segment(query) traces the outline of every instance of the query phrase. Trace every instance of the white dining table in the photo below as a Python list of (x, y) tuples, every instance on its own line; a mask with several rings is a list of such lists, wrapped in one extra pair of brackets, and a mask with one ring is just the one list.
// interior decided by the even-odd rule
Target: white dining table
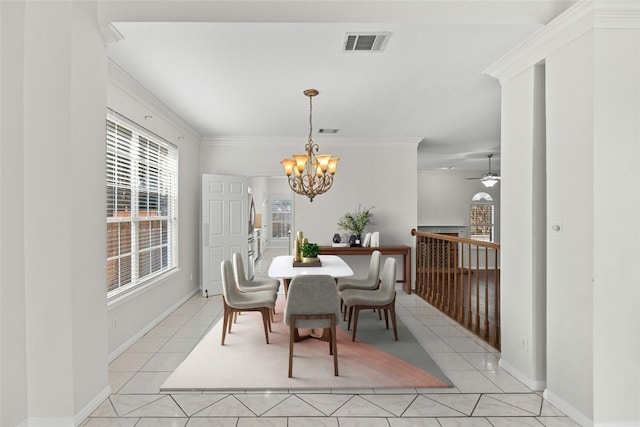
[(286, 296), (288, 292), (288, 287), (290, 282), (293, 277), (301, 275), (329, 275), (336, 278), (352, 276), (354, 273), (347, 263), (343, 259), (338, 256), (332, 255), (319, 255), (320, 266), (307, 267), (303, 266), (293, 266), (293, 256), (286, 255), (273, 258), (268, 270), (268, 276), (272, 278), (283, 280), (285, 295)]

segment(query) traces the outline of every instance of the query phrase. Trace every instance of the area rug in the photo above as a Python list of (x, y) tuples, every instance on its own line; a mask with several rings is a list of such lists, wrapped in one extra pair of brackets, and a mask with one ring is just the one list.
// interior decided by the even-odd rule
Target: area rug
[(398, 317), (398, 341), (394, 341), (392, 329), (387, 330), (383, 321), (372, 311), (361, 311), (356, 340), (351, 342), (351, 333), (346, 331), (346, 321), (337, 330), (339, 376), (333, 376), (333, 357), (329, 355), (329, 343), (316, 339), (308, 339), (294, 344), (293, 378), (288, 378), (289, 329), (282, 320), (284, 302), (282, 295), (277, 302), (275, 319), (269, 337), (270, 343), (266, 345), (260, 313), (242, 313), (232, 328), (232, 333), (226, 335), (225, 346), (221, 345), (222, 319), (209, 331), (161, 387), (161, 391), (183, 391), (315, 389), (406, 388), (433, 388), (452, 387), (451, 383)]

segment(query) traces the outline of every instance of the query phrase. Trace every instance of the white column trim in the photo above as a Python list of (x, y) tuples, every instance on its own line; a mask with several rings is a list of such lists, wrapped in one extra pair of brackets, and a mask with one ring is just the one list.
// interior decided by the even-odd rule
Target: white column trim
[(577, 3), (545, 26), (526, 39), (486, 69), (483, 73), (498, 79), (502, 84), (526, 69), (538, 63), (543, 62), (545, 58), (555, 51), (593, 28), (608, 29), (640, 29), (640, 2), (624, 0), (602, 1), (583, 0)]
[(545, 389), (543, 392), (543, 398), (565, 414), (574, 420), (578, 422), (581, 426), (586, 427), (593, 427), (594, 425), (593, 420), (579, 411), (574, 407), (553, 393), (548, 390), (550, 389)]
[(498, 362), (498, 366), (514, 377), (523, 384), (531, 390), (536, 391), (544, 390), (546, 387), (546, 380), (534, 380), (530, 378), (524, 374), (512, 365), (507, 362), (501, 357)]

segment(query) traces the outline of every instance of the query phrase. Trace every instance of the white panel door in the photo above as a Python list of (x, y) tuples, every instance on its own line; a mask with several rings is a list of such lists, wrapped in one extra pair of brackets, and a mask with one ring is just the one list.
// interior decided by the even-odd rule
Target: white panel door
[(201, 290), (203, 294), (213, 295), (222, 294), (222, 282), (220, 265), (223, 260), (231, 260), (232, 253), (239, 252), (246, 258), (248, 251), (248, 220), (247, 216), (248, 208), (248, 202), (247, 181), (246, 177), (221, 175), (203, 174), (202, 179), (202, 202), (201, 235), (202, 239), (201, 246)]

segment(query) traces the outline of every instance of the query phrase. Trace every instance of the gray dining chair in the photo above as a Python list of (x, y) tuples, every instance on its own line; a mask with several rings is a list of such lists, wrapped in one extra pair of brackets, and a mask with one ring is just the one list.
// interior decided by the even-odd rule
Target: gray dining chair
[(348, 329), (350, 328), (352, 316), (354, 320), (352, 341), (355, 341), (357, 329), (359, 314), (362, 309), (384, 310), (386, 328), (389, 329), (389, 314), (391, 317), (395, 341), (398, 340), (395, 308), (396, 290), (395, 292), (396, 268), (396, 262), (394, 258), (386, 258), (380, 277), (381, 279), (380, 288), (373, 290), (348, 289), (341, 292), (341, 297), (348, 310)]
[(294, 343), (303, 339), (299, 335), (297, 328), (323, 328), (323, 335), (329, 342), (329, 354), (334, 356), (334, 375), (338, 377), (338, 359), (336, 335), (336, 325), (340, 319), (339, 295), (336, 288), (335, 279), (329, 275), (301, 275), (293, 278), (290, 284), (284, 311), (284, 323), (290, 327), (289, 356), (289, 367), (288, 376), (292, 378), (293, 364), (293, 353)]
[(236, 282), (231, 261), (225, 260), (221, 262), (221, 273), (222, 279), (224, 311), (223, 316), (223, 327), (221, 345), (224, 345), (227, 332), (231, 334), (231, 328), (235, 313), (256, 311), (261, 313), (262, 317), (266, 343), (269, 344), (269, 338), (268, 334), (271, 330), (271, 318), (270, 313), (274, 309), (277, 295), (272, 291), (239, 292)]

